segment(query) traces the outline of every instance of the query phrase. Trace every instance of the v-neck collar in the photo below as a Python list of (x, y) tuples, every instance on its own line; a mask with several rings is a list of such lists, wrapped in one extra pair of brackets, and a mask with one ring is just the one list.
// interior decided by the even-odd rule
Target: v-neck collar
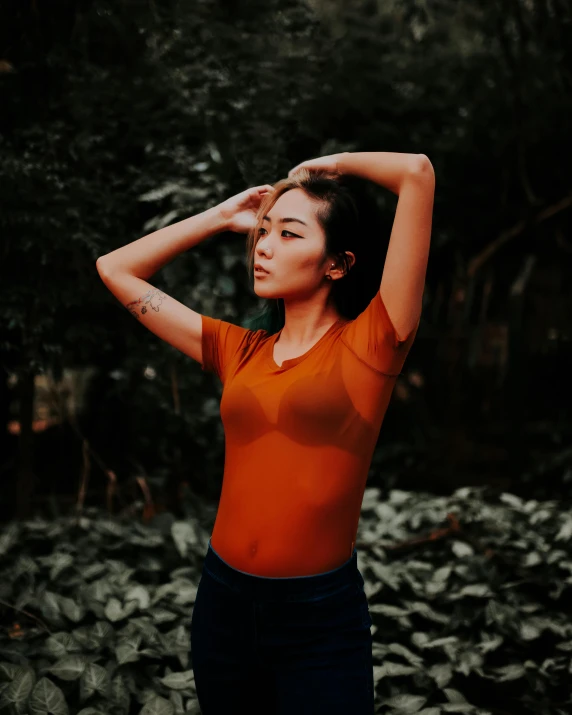
[(268, 343), (266, 362), (269, 367), (275, 370), (285, 370), (295, 366), (301, 362), (318, 348), (323, 341), (333, 332), (334, 328), (344, 321), (344, 319), (340, 318), (330, 326), (326, 332), (322, 335), (314, 345), (302, 354), (296, 357), (284, 360), (280, 366), (275, 362), (273, 354), (274, 352), (274, 346), (278, 339), (282, 331), (282, 329), (272, 336)]

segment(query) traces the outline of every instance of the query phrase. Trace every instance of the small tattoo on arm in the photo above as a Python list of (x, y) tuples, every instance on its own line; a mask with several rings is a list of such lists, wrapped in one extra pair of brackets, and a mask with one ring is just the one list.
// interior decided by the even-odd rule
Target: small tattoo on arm
[(132, 301), (124, 306), (140, 321), (140, 315), (146, 314), (149, 308), (153, 309), (155, 312), (159, 312), (159, 307), (168, 296), (158, 289), (154, 288), (136, 300)]

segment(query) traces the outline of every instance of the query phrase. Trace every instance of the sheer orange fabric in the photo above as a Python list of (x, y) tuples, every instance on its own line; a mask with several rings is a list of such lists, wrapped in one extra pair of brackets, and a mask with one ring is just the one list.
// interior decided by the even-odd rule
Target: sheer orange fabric
[(416, 335), (419, 325), (404, 339), (399, 340), (378, 290), (368, 306), (355, 320), (339, 319), (308, 352), (277, 365), (272, 351), (279, 334), (270, 335), (265, 331), (247, 329), (222, 320), (202, 315), (203, 370), (214, 372), (223, 383), (220, 412), (225, 434), (225, 457), (222, 490), (211, 542), (216, 552), (234, 568), (255, 575), (278, 577), (310, 575), (335, 569), (352, 556), (368, 472), (380, 429), (397, 377)]

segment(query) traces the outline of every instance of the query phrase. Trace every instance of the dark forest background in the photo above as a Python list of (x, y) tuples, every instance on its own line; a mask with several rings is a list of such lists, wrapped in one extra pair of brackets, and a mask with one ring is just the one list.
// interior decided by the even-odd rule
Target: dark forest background
[[(572, 356), (572, 131), (572, 10), (565, 0), (504, 0), (484, 4), (452, 0), (292, 0), (198, 0), (189, 4), (172, 0), (69, 0), (57, 3), (11, 0), (0, 5), (0, 291), (0, 520), (40, 515), (56, 516), (74, 507), (97, 506), (115, 514), (141, 508), (146, 519), (166, 510), (178, 515), (185, 496), (217, 502), (225, 457), (217, 378), (143, 328), (110, 294), (95, 271), (96, 258), (153, 231), (201, 211), (250, 186), (275, 182), (304, 159), (340, 151), (393, 151), (428, 154), (437, 175), (431, 250), (421, 325), (381, 429), (369, 479), (372, 486), (447, 494), (464, 485), (485, 485), (528, 498), (569, 498), (572, 484), (571, 360)], [(262, 307), (246, 280), (245, 237), (232, 233), (215, 236), (175, 260), (152, 278), (151, 283), (201, 313), (238, 323)], [(389, 236), (397, 198), (380, 187), (377, 193)]]

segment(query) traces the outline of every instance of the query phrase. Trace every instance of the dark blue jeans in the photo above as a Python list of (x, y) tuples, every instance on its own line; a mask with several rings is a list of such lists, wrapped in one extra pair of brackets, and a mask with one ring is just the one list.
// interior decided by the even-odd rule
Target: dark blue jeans
[(371, 621), (362, 577), (357, 566), (357, 550), (346, 563), (331, 571), (300, 577), (272, 577), (258, 576), (234, 569), (214, 551), (209, 541), (191, 620), (191, 658), (199, 704), (203, 715), (326, 715), (374, 715), (374, 705)]

